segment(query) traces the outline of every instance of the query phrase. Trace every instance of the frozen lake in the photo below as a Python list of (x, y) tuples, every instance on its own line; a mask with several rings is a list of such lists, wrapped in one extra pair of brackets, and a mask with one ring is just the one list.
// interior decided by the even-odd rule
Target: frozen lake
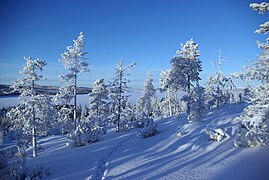
[(19, 104), (19, 100), (18, 96), (0, 96), (0, 108), (12, 106), (15, 106)]
[[(19, 104), (19, 100), (18, 96), (0, 96), (0, 108), (12, 106), (15, 106)], [(136, 89), (138, 90), (133, 90), (129, 93), (130, 97), (129, 98), (129, 102), (132, 104), (130, 105), (134, 105), (137, 99), (141, 96), (142, 90)], [(77, 96), (78, 104), (82, 105), (80, 106), (89, 105), (89, 99), (88, 94), (81, 94)], [(166, 94), (164, 93), (161, 94), (161, 93), (158, 92), (156, 93), (158, 97), (162, 97)]]

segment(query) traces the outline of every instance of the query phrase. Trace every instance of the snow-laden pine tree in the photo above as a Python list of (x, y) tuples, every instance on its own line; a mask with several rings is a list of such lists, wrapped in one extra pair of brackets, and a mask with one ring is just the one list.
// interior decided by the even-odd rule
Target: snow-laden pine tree
[[(20, 141), (24, 143), (23, 147), (29, 143), (29, 137), (32, 136), (33, 157), (37, 157), (36, 135), (36, 131), (42, 123), (42, 121), (49, 121), (49, 115), (51, 106), (45, 101), (43, 102), (44, 95), (39, 95), (35, 87), (37, 86), (36, 82), (44, 78), (42, 75), (38, 74), (38, 71), (43, 71), (43, 67), (47, 64), (44, 60), (37, 59), (33, 60), (31, 57), (25, 58), (26, 63), (20, 73), (23, 77), (18, 79), (11, 84), (10, 88), (20, 93), (20, 102), (18, 106), (12, 109), (8, 114), (9, 118), (15, 122), (14, 125), (15, 130), (23, 132)], [(46, 116), (44, 120), (44, 116)]]
[(92, 92), (90, 93), (89, 94), (90, 101), (88, 102), (90, 103), (89, 110), (89, 118), (92, 120), (90, 121), (94, 121), (95, 125), (105, 128), (107, 124), (108, 108), (108, 93), (107, 87), (104, 82), (104, 79), (98, 79), (93, 83)]
[[(265, 43), (258, 42), (258, 47), (264, 50), (260, 54), (257, 61), (249, 67), (245, 66), (246, 72), (242, 73), (235, 73), (235, 76), (240, 78), (244, 80), (255, 80), (261, 82), (259, 86), (251, 89), (251, 95), (250, 99), (251, 103), (238, 118), (241, 120), (241, 128), (234, 145), (245, 147), (257, 147), (265, 145), (269, 143), (269, 42), (269, 38), (267, 38)], [(260, 4), (254, 3), (249, 5), (251, 8), (258, 11), (262, 14), (266, 13), (269, 9), (269, 3), (264, 2)], [(261, 25), (259, 29), (254, 32), (259, 33), (267, 34), (269, 31), (269, 21)]]
[(88, 53), (83, 51), (84, 45), (85, 45), (83, 32), (81, 32), (76, 40), (73, 40), (73, 46), (67, 46), (67, 51), (66, 51), (61, 55), (61, 59), (59, 59), (59, 62), (61, 62), (65, 68), (69, 71), (67, 74), (62, 75), (59, 77), (61, 82), (63, 83), (67, 83), (68, 88), (62, 89), (65, 90), (72, 88), (72, 94), (74, 98), (73, 120), (75, 124), (75, 128), (77, 126), (79, 118), (77, 118), (77, 110), (76, 112), (77, 104), (77, 84), (78, 74), (80, 73), (89, 72), (88, 64), (85, 60), (85, 55)]
[(232, 94), (233, 96), (232, 91), (235, 87), (235, 86), (231, 78), (224, 76), (222, 72), (218, 72), (212, 76), (210, 76), (208, 81), (205, 86), (206, 96), (206, 102), (207, 106), (209, 109), (214, 106), (215, 106), (218, 108), (222, 105), (226, 103), (230, 102), (230, 101)]
[(74, 130), (74, 125), (72, 108), (71, 103), (71, 101), (73, 97), (73, 88), (70, 86), (61, 86), (59, 89), (59, 90), (55, 96), (53, 96), (53, 101), (57, 110), (56, 119), (58, 124), (57, 126), (62, 134), (66, 134), (73, 130)]
[(93, 84), (92, 91), (89, 95), (89, 102), (90, 104), (89, 109), (85, 106), (84, 108), (80, 108), (82, 109), (80, 114), (81, 120), (80, 122), (74, 131), (72, 131), (68, 134), (69, 144), (69, 145), (74, 146), (85, 146), (86, 144), (95, 142), (100, 140), (102, 136), (106, 131), (105, 127), (106, 127), (107, 122), (108, 106), (108, 91), (103, 79), (97, 79)]
[(154, 104), (157, 99), (156, 95), (156, 91), (153, 85), (153, 79), (150, 73), (149, 72), (145, 79), (144, 89), (143, 89), (141, 97), (138, 98), (136, 104), (136, 113), (142, 120), (145, 116), (146, 117), (148, 118), (153, 116), (154, 108)]
[(114, 123), (114, 119), (115, 119), (117, 126), (116, 131), (118, 132), (125, 129), (125, 120), (123, 115), (125, 108), (123, 101), (127, 98), (126, 94), (129, 88), (127, 84), (130, 82), (127, 78), (128, 74), (129, 75), (127, 71), (135, 66), (135, 63), (132, 63), (126, 66), (124, 66), (124, 61), (121, 59), (116, 66), (116, 70), (114, 78), (110, 81), (109, 90), (109, 98), (111, 102), (110, 105), (110, 121)]
[(172, 87), (170, 79), (170, 69), (166, 70), (163, 70), (160, 74), (160, 86), (162, 91), (166, 91), (167, 92), (166, 96), (162, 99), (160, 103), (162, 114), (162, 115), (167, 116), (171, 116), (176, 114), (179, 113), (179, 99), (177, 93), (177, 91)]
[(204, 116), (206, 111), (205, 98), (205, 92), (203, 87), (202, 87), (197, 84), (196, 87), (193, 88), (190, 94), (182, 98), (187, 98), (189, 99), (184, 101), (190, 102), (190, 113), (187, 118), (189, 122), (199, 122), (203, 120), (203, 116)]
[[(191, 39), (184, 44), (181, 44), (181, 49), (177, 51), (175, 56), (171, 61), (172, 66), (170, 74), (170, 84), (172, 85), (173, 89), (186, 91), (185, 92), (188, 94), (190, 94), (193, 83), (197, 83), (200, 79), (199, 74), (202, 70), (202, 64), (199, 58), (200, 54), (200, 52), (198, 49), (198, 44), (193, 41), (195, 40)], [(187, 114), (191, 113), (190, 112), (190, 105), (187, 101)]]
[(82, 122), (85, 122), (87, 118), (89, 115), (89, 109), (86, 105), (82, 107), (81, 117), (80, 118)]

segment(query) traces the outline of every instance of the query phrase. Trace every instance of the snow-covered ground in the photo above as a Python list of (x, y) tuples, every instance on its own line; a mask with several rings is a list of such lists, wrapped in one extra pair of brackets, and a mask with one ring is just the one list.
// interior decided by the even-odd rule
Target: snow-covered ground
[[(41, 147), (36, 158), (31, 158), (29, 153), (26, 164), (29, 167), (42, 164), (50, 168), (51, 175), (47, 178), (52, 179), (151, 179), (254, 179), (269, 179), (269, 147), (257, 149), (246, 149), (233, 146), (234, 130), (239, 124), (234, 118), (240, 114), (245, 106), (245, 104), (230, 105), (218, 110), (214, 109), (205, 117), (205, 121), (200, 123), (188, 124), (185, 116), (164, 118), (157, 120), (159, 133), (155, 136), (144, 139), (139, 139), (136, 135), (137, 130), (132, 130), (128, 132), (115, 132), (115, 129), (110, 129), (100, 142), (93, 143), (83, 147), (70, 147), (66, 146), (67, 140), (66, 136), (52, 136), (39, 140)], [(220, 128), (225, 129), (229, 137), (220, 142), (210, 142), (204, 130), (209, 128)], [(184, 135), (180, 138), (175, 135), (179, 132)]]

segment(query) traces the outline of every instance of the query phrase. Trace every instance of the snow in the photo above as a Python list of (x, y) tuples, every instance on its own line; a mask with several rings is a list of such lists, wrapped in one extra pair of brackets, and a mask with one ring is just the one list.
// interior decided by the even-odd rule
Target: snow
[[(126, 132), (116, 132), (112, 127), (103, 137), (101, 141), (82, 147), (70, 147), (66, 146), (67, 140), (66, 136), (51, 136), (38, 141), (41, 147), (36, 158), (31, 158), (29, 153), (26, 164), (28, 168), (39, 164), (43, 164), (50, 169), (51, 174), (48, 179), (268, 179), (269, 175), (268, 169), (269, 165), (269, 147), (261, 148), (253, 148), (247, 149), (233, 146), (234, 130), (239, 126), (239, 122), (233, 119), (243, 111), (245, 104), (235, 104), (226, 106), (221, 109), (212, 109), (210, 113), (204, 118), (204, 122), (194, 123), (188, 123), (185, 115), (165, 118), (157, 120), (159, 133), (152, 137), (141, 139), (136, 136), (137, 129)], [(210, 142), (205, 132), (205, 129), (214, 129), (220, 128), (230, 135), (220, 142)], [(178, 132), (185, 135), (180, 137), (176, 136)]]

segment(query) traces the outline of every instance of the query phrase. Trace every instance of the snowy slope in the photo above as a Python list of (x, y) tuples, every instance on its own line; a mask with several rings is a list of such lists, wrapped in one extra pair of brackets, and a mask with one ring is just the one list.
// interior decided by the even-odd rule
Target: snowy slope
[[(184, 115), (180, 117), (173, 117), (157, 120), (160, 133), (153, 137), (145, 139), (139, 139), (136, 135), (136, 130), (118, 133), (113, 129), (106, 134), (100, 142), (90, 144), (84, 147), (71, 148), (66, 146), (67, 141), (66, 137), (54, 136), (40, 140), (41, 148), (39, 152), (39, 156), (35, 158), (27, 158), (27, 167), (43, 164), (50, 168), (51, 175), (49, 179), (134, 179), (269, 179), (269, 148), (253, 149), (244, 149), (233, 146), (233, 129), (238, 126), (238, 122), (234, 121), (233, 118), (241, 113), (245, 105), (240, 103), (239, 105), (230, 105), (218, 110), (213, 110), (205, 117), (205, 121), (201, 123), (188, 124)], [(219, 142), (210, 142), (205, 132), (205, 128), (222, 128), (226, 130), (231, 137)], [(177, 131), (185, 135), (179, 139), (176, 135)]]

